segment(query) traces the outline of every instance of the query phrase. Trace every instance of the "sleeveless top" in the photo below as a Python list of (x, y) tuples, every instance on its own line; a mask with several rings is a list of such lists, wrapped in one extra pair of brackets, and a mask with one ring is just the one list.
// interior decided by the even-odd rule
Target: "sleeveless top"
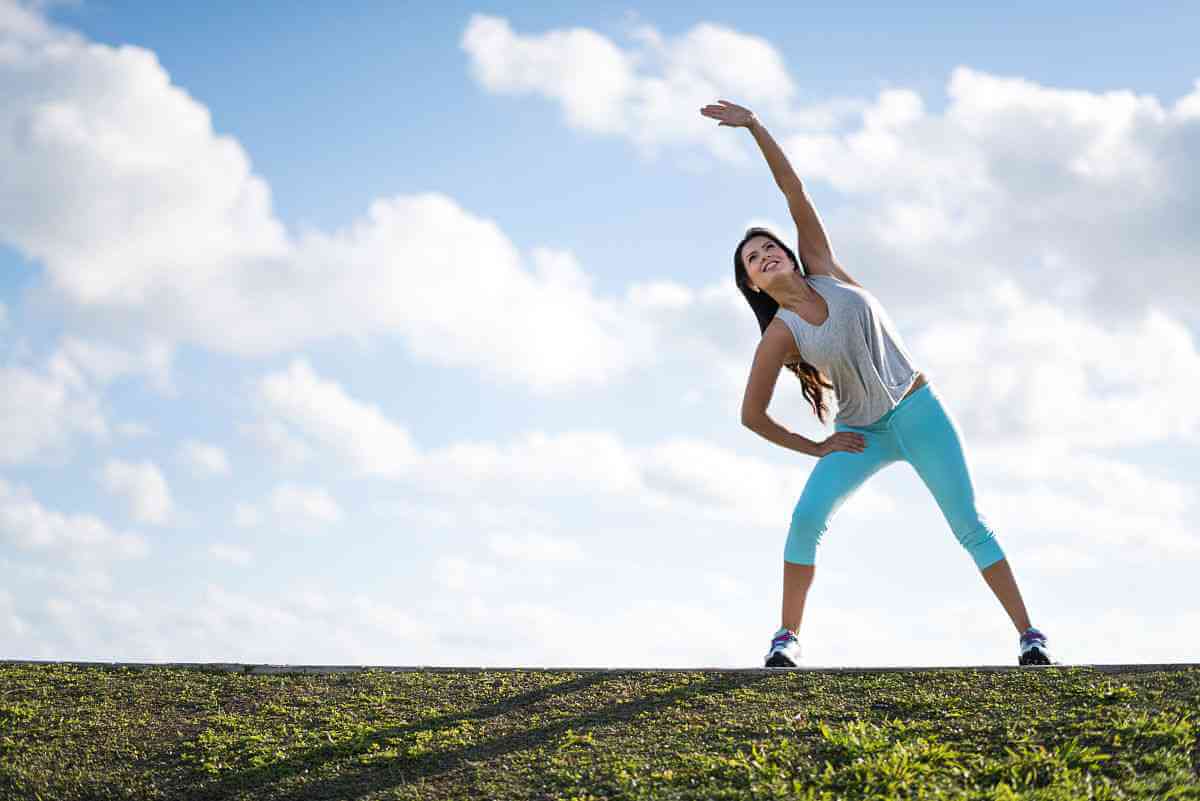
[(815, 326), (781, 305), (776, 314), (791, 330), (803, 360), (817, 367), (834, 385), (839, 408), (834, 422), (854, 426), (868, 426), (896, 406), (915, 381), (918, 372), (892, 321), (878, 300), (866, 290), (825, 274), (807, 276), (810, 286), (824, 298), (829, 308), (828, 318), (821, 326)]

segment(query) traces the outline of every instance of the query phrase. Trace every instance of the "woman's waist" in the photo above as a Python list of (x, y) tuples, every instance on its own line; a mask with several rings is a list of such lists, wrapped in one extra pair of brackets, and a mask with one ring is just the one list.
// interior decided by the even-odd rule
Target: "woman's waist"
[(915, 392), (928, 383), (927, 377), (919, 371), (917, 371), (915, 380), (910, 388), (901, 399), (902, 400)]

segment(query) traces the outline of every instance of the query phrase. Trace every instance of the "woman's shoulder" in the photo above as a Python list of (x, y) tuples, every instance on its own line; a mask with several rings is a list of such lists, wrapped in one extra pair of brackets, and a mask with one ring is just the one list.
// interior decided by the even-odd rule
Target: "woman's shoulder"
[(805, 277), (809, 280), (815, 280), (817, 281), (824, 280), (842, 285), (849, 285), (845, 282), (833, 275), (825, 273), (813, 273)]
[(834, 275), (820, 273), (808, 276), (807, 278), (812, 286), (824, 295), (830, 290), (833, 290), (833, 294), (839, 297), (846, 293), (853, 295), (864, 295), (868, 292), (857, 283), (850, 283)]

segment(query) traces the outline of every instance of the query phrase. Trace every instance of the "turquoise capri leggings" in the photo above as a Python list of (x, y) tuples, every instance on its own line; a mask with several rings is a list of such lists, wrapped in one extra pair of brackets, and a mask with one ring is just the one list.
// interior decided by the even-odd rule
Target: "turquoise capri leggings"
[(976, 507), (975, 495), (958, 427), (931, 384), (925, 384), (872, 424), (859, 427), (836, 423), (835, 431), (860, 431), (866, 442), (863, 452), (834, 451), (818, 459), (795, 506), (784, 551), (784, 561), (806, 565), (814, 565), (817, 545), (830, 522), (844, 503), (867, 479), (886, 466), (901, 460), (910, 463), (933, 495), (956, 538), (981, 570), (1006, 557), (989, 525)]

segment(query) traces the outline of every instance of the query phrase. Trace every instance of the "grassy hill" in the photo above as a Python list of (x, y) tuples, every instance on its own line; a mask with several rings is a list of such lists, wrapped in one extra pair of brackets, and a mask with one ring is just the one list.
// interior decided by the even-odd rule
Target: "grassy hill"
[(1200, 799), (1200, 666), (816, 670), (524, 670), (494, 669), (352, 670), (330, 674), (206, 670), (160, 666), (138, 668), (62, 663), (0, 663), (0, 799), (19, 799), (548, 799)]

